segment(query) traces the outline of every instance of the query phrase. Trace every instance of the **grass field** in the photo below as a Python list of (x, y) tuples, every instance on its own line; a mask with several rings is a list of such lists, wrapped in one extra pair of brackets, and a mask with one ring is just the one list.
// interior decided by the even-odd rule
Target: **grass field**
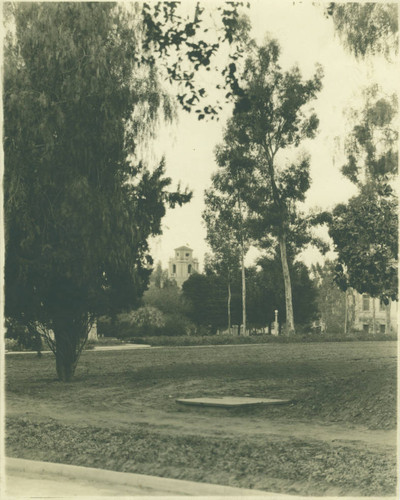
[[(272, 344), (268, 345), (161, 348), (142, 350), (99, 352), (87, 351), (82, 355), (74, 381), (68, 385), (56, 381), (53, 356), (45, 355), (40, 359), (33, 355), (7, 355), (6, 379), (7, 425), (6, 449), (8, 456), (66, 463), (288, 493), (310, 495), (394, 495), (396, 486), (396, 380), (397, 346), (396, 342), (354, 342), (348, 343)], [(222, 409), (181, 406), (174, 401), (179, 397), (194, 397), (224, 395), (291, 398), (291, 405), (271, 408)]]

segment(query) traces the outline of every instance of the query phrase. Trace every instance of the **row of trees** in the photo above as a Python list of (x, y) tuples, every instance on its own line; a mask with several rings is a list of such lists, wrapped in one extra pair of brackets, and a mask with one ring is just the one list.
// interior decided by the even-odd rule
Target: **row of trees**
[(310, 230), (313, 221), (298, 210), (298, 202), (304, 201), (306, 193), (310, 185), (309, 156), (303, 152), (286, 162), (282, 158), (281, 152), (296, 149), (304, 138), (314, 138), (318, 125), (318, 119), (308, 104), (315, 99), (322, 85), (322, 68), (317, 66), (315, 75), (309, 80), (303, 80), (298, 67), (283, 72), (278, 63), (280, 50), (277, 41), (270, 40), (260, 47), (253, 40), (247, 44), (247, 55), (241, 75), (239, 96), (235, 104), (233, 114), (227, 124), (223, 144), (217, 147), (216, 156), (219, 170), (212, 178), (212, 188), (205, 194), (206, 208), (203, 217), (207, 227), (207, 239), (213, 251), (216, 265), (226, 265), (227, 281), (239, 257), (242, 274), (242, 311), (243, 324), (246, 332), (246, 297), (244, 259), (246, 251), (252, 243), (264, 249), (274, 258), (280, 260), (285, 293), (285, 314), (288, 334), (295, 332), (290, 269), (298, 252), (307, 244), (314, 243), (323, 248), (322, 242), (314, 238)]
[[(210, 261), (206, 264), (204, 273), (191, 276), (182, 286), (182, 295), (191, 306), (191, 319), (197, 324), (207, 326), (214, 332), (218, 329), (224, 331), (232, 325), (241, 325), (242, 317), (242, 271), (239, 266), (232, 270), (230, 281), (227, 281), (225, 272), (218, 266), (214, 266), (214, 261)], [(259, 260), (256, 266), (246, 267), (246, 307), (247, 326), (249, 330), (263, 328), (268, 325), (270, 332), (275, 316), (275, 310), (279, 310), (279, 321), (281, 326), (286, 320), (285, 297), (282, 275), (282, 268), (279, 254), (274, 258), (265, 257)], [(291, 265), (294, 309), (298, 319), (298, 324), (308, 330), (313, 320), (317, 317), (316, 295), (317, 291), (306, 267), (302, 262)], [(230, 294), (226, 294), (228, 285)]]
[[(227, 280), (223, 270), (214, 266), (214, 261), (207, 261), (204, 273), (194, 273), (184, 282), (181, 291), (173, 280), (169, 280), (166, 273), (158, 263), (150, 279), (150, 286), (144, 294), (139, 308), (118, 315), (114, 322), (103, 318), (98, 327), (99, 333), (108, 336), (116, 336), (121, 338), (160, 335), (174, 336), (185, 335), (208, 335), (227, 330), (227, 321), (235, 325), (240, 325), (242, 317), (241, 284), (241, 270), (237, 267), (233, 270), (230, 283), (230, 306), (227, 310), (226, 295)], [(283, 287), (281, 266), (279, 256), (275, 259), (261, 258), (257, 266), (246, 267), (247, 285), (247, 309), (248, 327), (253, 330), (268, 326), (270, 332), (275, 315), (275, 310), (279, 310), (279, 321), (281, 326), (285, 321), (285, 296)], [(317, 288), (306, 266), (299, 262), (291, 268), (293, 284), (293, 302), (299, 325), (306, 331), (310, 331), (311, 322), (318, 316), (317, 299)]]
[[(241, 271), (239, 266), (233, 270), (230, 284), (230, 307), (227, 307), (227, 283), (225, 270), (215, 265), (215, 261), (206, 256), (205, 272), (191, 275), (180, 291), (175, 281), (168, 278), (168, 272), (162, 269), (160, 262), (155, 268), (150, 278), (150, 286), (143, 296), (140, 307), (131, 311), (119, 314), (113, 324), (103, 317), (97, 328), (100, 334), (125, 338), (159, 335), (174, 336), (215, 334), (217, 330), (228, 333), (228, 325), (240, 325), (242, 318)], [(321, 319), (327, 333), (336, 334), (343, 333), (346, 320), (346, 294), (334, 282), (336, 262), (327, 260), (323, 265), (315, 264), (309, 269), (301, 262), (291, 263), (290, 271), (292, 279), (293, 307), (298, 327), (302, 332), (311, 333)], [(271, 330), (277, 309), (280, 328), (285, 323), (285, 297), (281, 263), (279, 253), (273, 258), (263, 257), (258, 260), (257, 265), (246, 267), (247, 313), (248, 327), (250, 331), (263, 329), (267, 326)]]
[[(318, 119), (309, 105), (322, 87), (322, 70), (319, 66), (312, 80), (303, 81), (297, 67), (285, 72), (278, 66), (279, 48), (277, 42), (271, 40), (260, 47), (253, 41), (247, 41), (244, 66), (239, 79), (239, 89), (232, 116), (228, 121), (223, 142), (216, 150), (216, 160), (220, 170), (212, 178), (212, 188), (205, 193), (206, 210), (203, 215), (207, 230), (207, 240), (213, 252), (214, 265), (225, 272), (227, 285), (228, 328), (230, 328), (230, 288), (232, 269), (240, 265), (242, 272), (242, 322), (246, 330), (246, 284), (244, 258), (247, 249), (253, 244), (276, 257), (279, 251), (285, 292), (287, 333), (295, 331), (290, 268), (299, 252), (308, 244), (315, 244), (323, 253), (328, 249), (327, 244), (312, 236), (311, 227), (327, 223), (338, 259), (334, 278), (339, 287), (352, 293), (352, 289), (380, 298), (386, 304), (398, 298), (397, 266), (398, 256), (398, 238), (397, 197), (393, 188), (398, 162), (397, 95), (384, 95), (376, 84), (364, 90), (364, 107), (360, 110), (353, 110), (349, 120), (354, 124), (345, 144), (346, 162), (341, 172), (359, 188), (359, 194), (330, 211), (307, 216), (299, 211), (299, 202), (304, 201), (310, 184), (309, 157), (302, 151), (296, 158), (293, 153), (303, 139), (314, 137), (318, 126)], [(336, 29), (345, 44), (358, 57), (382, 51), (387, 58), (398, 50), (393, 40), (397, 38), (397, 9), (392, 5), (331, 5), (326, 13), (333, 18)], [(365, 25), (376, 35), (373, 40), (354, 35), (355, 28)], [(283, 161), (282, 151), (294, 159)]]

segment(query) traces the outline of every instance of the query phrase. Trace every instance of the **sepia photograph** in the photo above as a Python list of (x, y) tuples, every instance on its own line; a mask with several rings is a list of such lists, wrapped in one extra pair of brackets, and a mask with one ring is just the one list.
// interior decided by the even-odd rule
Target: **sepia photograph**
[(399, 2), (334, 2), (305, 0), (183, 1), (19, 1), (2, 3), (2, 166), (2, 291), (0, 494), (2, 498), (226, 497), (398, 499), (397, 428), (399, 184), (398, 169)]

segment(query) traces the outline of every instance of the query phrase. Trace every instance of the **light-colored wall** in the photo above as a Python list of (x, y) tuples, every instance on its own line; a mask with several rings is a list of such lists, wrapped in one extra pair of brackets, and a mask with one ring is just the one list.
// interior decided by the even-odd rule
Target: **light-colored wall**
[[(189, 278), (192, 273), (198, 272), (198, 267), (199, 267), (197, 259), (193, 257), (193, 250), (175, 250), (174, 257), (169, 260), (168, 278), (175, 280), (178, 286), (181, 287), (184, 282)], [(189, 266), (191, 266), (190, 273), (189, 270)], [(175, 273), (174, 270), (174, 264), (175, 266)]]
[(97, 321), (95, 321), (92, 326), (88, 334), (88, 340), (96, 340), (98, 339), (97, 328)]
[(387, 310), (389, 307), (390, 311), (390, 320), (392, 333), (397, 331), (398, 305), (398, 301), (391, 301), (389, 306), (381, 305), (380, 298), (372, 298), (365, 295), (365, 300), (369, 307), (369, 310), (364, 310), (364, 296), (355, 292), (355, 322), (354, 326), (356, 330), (363, 331), (364, 329), (364, 325), (369, 325), (369, 331), (371, 334), (373, 330), (372, 325), (374, 314), (375, 316), (375, 323), (376, 333), (385, 330), (385, 333), (390, 333), (383, 327), (386, 326)]

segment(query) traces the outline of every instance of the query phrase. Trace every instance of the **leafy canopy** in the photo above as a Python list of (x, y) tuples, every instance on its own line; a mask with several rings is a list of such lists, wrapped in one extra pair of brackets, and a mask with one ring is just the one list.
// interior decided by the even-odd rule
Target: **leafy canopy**
[(397, 300), (398, 296), (397, 262), (398, 256), (398, 230), (397, 199), (393, 196), (387, 197), (380, 195), (372, 185), (367, 185), (362, 188), (360, 194), (350, 199), (347, 204), (340, 204), (334, 208), (329, 229), (329, 233), (334, 242), (334, 248), (338, 252), (339, 262), (336, 268), (337, 275), (336, 280), (340, 287), (345, 290), (350, 286), (356, 289), (360, 293), (367, 293), (374, 297), (380, 297), (386, 303), (390, 300)]
[(303, 152), (293, 160), (283, 162), (280, 153), (298, 147), (303, 139), (314, 137), (318, 126), (318, 119), (309, 105), (321, 88), (322, 70), (318, 65), (315, 75), (310, 80), (303, 80), (298, 66), (284, 72), (278, 64), (280, 49), (276, 40), (269, 40), (259, 48), (255, 43), (249, 45), (249, 52), (245, 62), (243, 74), (240, 80), (241, 92), (235, 105), (233, 116), (228, 122), (224, 137), (224, 142), (217, 150), (218, 164), (229, 172), (232, 185), (241, 189), (249, 212), (253, 237), (264, 249), (273, 246), (274, 240), (282, 231), (299, 236), (295, 245), (303, 245), (313, 241), (321, 246), (321, 242), (314, 240), (307, 228), (312, 221), (298, 210), (298, 202), (305, 201), (305, 194), (310, 187), (309, 156)]
[(370, 181), (377, 182), (387, 187), (388, 183), (398, 171), (398, 130), (397, 126), (398, 108), (397, 94), (385, 95), (378, 85), (372, 85), (363, 91), (364, 104), (361, 110), (351, 110), (350, 118), (354, 126), (347, 138), (345, 146), (347, 161), (342, 168), (342, 173), (354, 183), (360, 185)]
[[(136, 106), (144, 102), (150, 96), (136, 92), (135, 69), (132, 42), (134, 27), (129, 28), (128, 20), (114, 4), (21, 4), (15, 8), (16, 36), (6, 47), (5, 58), (4, 104), (7, 117), (4, 128), (5, 167), (6, 273), (7, 314), (19, 312), (27, 318), (45, 322), (60, 314), (62, 309), (73, 310), (75, 314), (96, 313), (113, 294), (114, 285), (124, 289), (126, 302), (134, 302), (145, 285), (148, 275), (146, 257), (148, 235), (160, 233), (160, 220), (165, 211), (165, 203), (185, 202), (190, 198), (190, 193), (169, 193), (167, 188), (171, 181), (164, 177), (164, 163), (151, 172), (141, 163), (133, 165), (127, 156), (132, 153), (133, 139), (126, 126)], [(161, 88), (155, 70), (147, 72), (154, 93)], [(154, 119), (158, 110), (156, 105), (149, 115)]]
[(342, 168), (342, 173), (359, 187), (359, 194), (349, 200), (348, 204), (341, 204), (335, 207), (329, 220), (329, 234), (333, 239), (335, 249), (338, 253), (337, 280), (342, 289), (353, 287), (360, 293), (368, 293), (373, 297), (380, 297), (387, 303), (389, 299), (397, 299), (398, 224), (397, 208), (398, 202), (394, 188), (398, 167), (398, 133), (397, 126), (398, 108), (396, 95), (385, 96), (376, 84), (364, 90), (364, 107), (358, 111), (352, 111), (351, 116), (354, 125), (345, 144), (347, 162)]
[(328, 16), (332, 17), (336, 31), (346, 48), (357, 57), (364, 57), (368, 55), (383, 54), (389, 59), (398, 53), (398, 4), (394, 2), (355, 2), (341, 3), (331, 2), (326, 11)]

